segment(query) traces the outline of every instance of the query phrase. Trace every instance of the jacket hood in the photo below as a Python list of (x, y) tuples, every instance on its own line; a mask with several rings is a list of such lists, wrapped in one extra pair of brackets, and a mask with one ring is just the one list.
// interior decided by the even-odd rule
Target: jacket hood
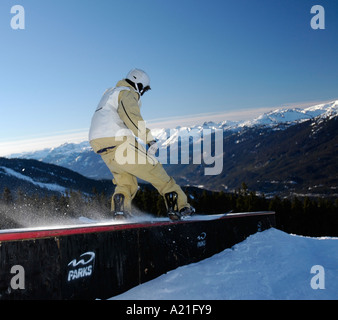
[(137, 94), (137, 100), (141, 101), (140, 100), (140, 96), (141, 97), (139, 93), (140, 92), (137, 92), (133, 86), (129, 84), (126, 80), (122, 79), (124, 80), (120, 80), (116, 85), (116, 87), (126, 87), (130, 88), (133, 93)]
[(133, 86), (129, 84), (126, 80), (122, 79), (124, 80), (120, 80), (117, 84), (116, 87), (128, 87), (132, 89), (133, 91), (137, 92)]

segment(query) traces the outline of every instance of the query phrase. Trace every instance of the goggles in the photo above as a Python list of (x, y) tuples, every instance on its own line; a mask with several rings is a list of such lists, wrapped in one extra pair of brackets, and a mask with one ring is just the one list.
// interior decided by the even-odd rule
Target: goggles
[[(150, 86), (147, 86), (143, 88), (139, 91), (141, 95), (142, 97), (143, 95), (143, 94), (150, 90), (151, 90)], [(143, 87), (142, 83), (141, 86)]]

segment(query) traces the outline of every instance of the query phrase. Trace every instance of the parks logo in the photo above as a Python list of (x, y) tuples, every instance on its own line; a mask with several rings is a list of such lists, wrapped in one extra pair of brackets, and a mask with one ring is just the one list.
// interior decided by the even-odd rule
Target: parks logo
[(90, 277), (92, 274), (94, 269), (95, 257), (95, 253), (93, 252), (87, 252), (82, 254), (81, 254), (78, 260), (77, 259), (73, 259), (68, 265), (68, 273), (67, 280), (68, 282), (76, 280), (81, 278)]

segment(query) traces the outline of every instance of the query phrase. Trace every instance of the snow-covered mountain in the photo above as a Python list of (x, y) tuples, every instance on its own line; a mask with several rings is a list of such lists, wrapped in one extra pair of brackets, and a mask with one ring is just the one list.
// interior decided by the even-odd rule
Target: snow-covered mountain
[[(166, 169), (182, 184), (201, 185), (210, 188), (237, 188), (243, 181), (250, 182), (253, 188), (261, 188), (262, 182), (270, 181), (269, 185), (274, 189), (279, 184), (286, 185), (288, 181), (294, 185), (299, 184), (301, 179), (291, 170), (289, 175), (282, 177), (285, 173), (286, 157), (284, 162), (280, 162), (278, 169), (284, 174), (277, 173), (265, 178), (260, 173), (256, 176), (252, 172), (262, 169), (265, 173), (269, 172), (269, 166), (273, 164), (274, 159), (281, 159), (284, 153), (291, 159), (290, 149), (297, 155), (297, 150), (308, 144), (315, 149), (320, 140), (319, 150), (325, 143), (329, 146), (336, 142), (327, 141), (329, 136), (336, 136), (335, 126), (331, 125), (329, 133), (322, 129), (326, 127), (325, 121), (337, 118), (338, 112), (338, 100), (327, 103), (318, 104), (303, 108), (283, 108), (268, 112), (249, 121), (230, 121), (226, 120), (219, 123), (209, 122), (189, 127), (177, 127), (172, 129), (164, 128), (152, 129), (153, 135), (157, 138), (160, 147), (159, 160), (166, 165)], [(111, 179), (111, 174), (100, 157), (93, 152), (87, 140), (78, 144), (66, 143), (58, 147), (20, 154), (13, 154), (10, 158), (20, 158), (33, 159), (65, 167), (90, 178), (99, 179)], [(192, 158), (192, 148), (181, 148), (184, 141), (194, 145), (202, 145), (201, 140), (216, 130), (223, 132), (223, 174), (208, 179), (204, 176), (203, 165), (184, 165), (179, 160)], [(178, 165), (172, 166), (168, 158), (168, 147), (170, 147), (170, 154), (179, 153)], [(326, 136), (326, 141), (320, 139), (307, 141), (306, 138), (313, 137), (315, 132), (320, 133), (325, 132)], [(299, 144), (293, 148), (296, 134), (300, 137)], [(284, 144), (286, 149), (279, 150), (277, 155), (273, 153)], [(313, 173), (316, 174), (316, 168), (312, 167)], [(237, 178), (230, 178), (233, 173)], [(263, 192), (270, 192), (263, 188)], [(299, 158), (294, 160), (300, 162)], [(314, 186), (307, 185), (306, 188)], [(337, 187), (333, 185), (329, 187)]]
[[(171, 129), (163, 128), (152, 129), (153, 134), (159, 142), (161, 146), (165, 147), (171, 144), (176, 143), (179, 138), (186, 136), (194, 136), (201, 137), (201, 132), (206, 129), (214, 130), (221, 129), (225, 131), (236, 132), (243, 130), (243, 128), (256, 127), (260, 126), (279, 129), (291, 126), (317, 117), (322, 118), (329, 118), (338, 115), (338, 100), (330, 102), (315, 105), (304, 108), (281, 108), (263, 114), (251, 120), (241, 121), (233, 121), (225, 120), (219, 123), (211, 122), (206, 122), (202, 124), (188, 127), (180, 126)], [(65, 143), (55, 148), (48, 148), (41, 150), (10, 155), (9, 158), (29, 158), (60, 165), (68, 164), (80, 160), (78, 157), (73, 158), (75, 154), (79, 155), (92, 150), (87, 140), (80, 143)]]
[(226, 132), (240, 132), (246, 128), (259, 127), (281, 129), (304, 122), (317, 117), (320, 118), (330, 118), (338, 115), (338, 100), (336, 100), (331, 102), (310, 106), (306, 108), (283, 108), (274, 110), (263, 114), (251, 120), (241, 121), (233, 121), (225, 120), (219, 123), (211, 122), (206, 122), (201, 125), (199, 125), (188, 127), (180, 126), (173, 129), (161, 128), (151, 130), (163, 147), (177, 142), (177, 139), (186, 136), (196, 136), (196, 138), (201, 137), (201, 132), (206, 129), (214, 130), (221, 129)]
[(331, 102), (310, 106), (306, 108), (296, 108), (278, 109), (264, 114), (252, 120), (242, 122), (238, 125), (251, 127), (256, 125), (274, 127), (280, 125), (285, 125), (287, 126), (296, 124), (318, 117), (325, 118), (335, 116), (338, 114), (338, 100), (336, 100)]

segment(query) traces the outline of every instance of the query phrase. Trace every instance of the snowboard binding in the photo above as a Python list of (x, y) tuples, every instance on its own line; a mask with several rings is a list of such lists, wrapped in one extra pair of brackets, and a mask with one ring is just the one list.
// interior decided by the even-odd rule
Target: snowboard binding
[(124, 204), (125, 196), (122, 194), (116, 194), (113, 196), (114, 206), (113, 216), (115, 220), (123, 220), (127, 219), (130, 215), (129, 213), (125, 211)]
[(167, 213), (170, 219), (174, 221), (179, 220), (180, 220), (180, 217), (178, 209), (177, 198), (178, 196), (176, 192), (168, 192), (170, 193), (166, 193), (165, 196), (164, 196), (167, 209)]

